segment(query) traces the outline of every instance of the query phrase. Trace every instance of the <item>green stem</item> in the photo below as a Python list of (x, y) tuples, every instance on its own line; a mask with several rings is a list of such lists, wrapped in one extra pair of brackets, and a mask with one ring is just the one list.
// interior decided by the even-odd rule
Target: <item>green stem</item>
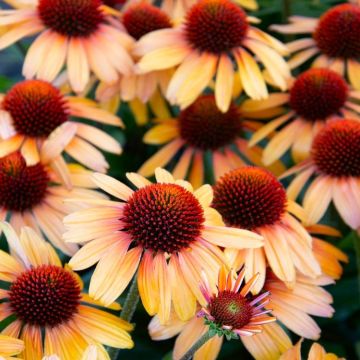
[(283, 0), (283, 10), (282, 14), (283, 16), (283, 21), (284, 19), (287, 23), (289, 17), (290, 17), (292, 12), (291, 9), (291, 0)]
[[(134, 277), (128, 293), (126, 297), (122, 311), (120, 317), (124, 320), (128, 322), (131, 322), (133, 316), (136, 310), (137, 306), (139, 302), (139, 293), (137, 283), (137, 276), (135, 275)], [(108, 352), (110, 359), (115, 360), (119, 359), (120, 349), (115, 348), (112, 348), (108, 350)]]
[(110, 348), (106, 351), (108, 351), (109, 358), (112, 360), (116, 360), (118, 357), (119, 353), (119, 349), (115, 348)]
[[(355, 253), (356, 253), (357, 275), (358, 281), (358, 289), (359, 299), (360, 297), (360, 238), (359, 233), (355, 231), (355, 236), (353, 237)], [(360, 231), (359, 229), (358, 231)]]
[(121, 318), (126, 321), (130, 322), (134, 314), (136, 309), (139, 302), (139, 294), (137, 282), (137, 276), (135, 275), (125, 301), (122, 312), (121, 313)]
[(198, 339), (198, 341), (194, 344), (192, 346), (180, 359), (181, 360), (188, 360), (192, 359), (196, 351), (200, 349), (201, 347), (202, 346), (216, 334), (214, 333), (210, 333), (210, 331), (207, 331), (202, 337)]

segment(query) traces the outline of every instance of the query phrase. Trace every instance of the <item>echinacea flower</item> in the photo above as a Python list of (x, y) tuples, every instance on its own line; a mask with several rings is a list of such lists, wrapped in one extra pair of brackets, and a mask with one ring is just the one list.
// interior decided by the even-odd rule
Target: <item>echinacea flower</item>
[[(12, 322), (1, 332), (24, 340), (25, 349), (22, 355), (25, 360), (41, 360), (43, 356), (55, 354), (62, 360), (81, 360), (84, 351), (91, 343), (98, 343), (117, 348), (133, 348), (133, 343), (128, 331), (132, 330), (132, 325), (116, 316), (94, 307), (98, 303), (90, 299), (88, 295), (82, 293), (82, 283), (79, 277), (66, 267), (62, 266), (61, 261), (52, 247), (41, 239), (31, 228), (23, 227), (19, 238), (8, 223), (1, 223), (0, 227), (4, 231), (14, 256), (1, 251), (0, 271), (1, 289), (0, 320), (11, 318)], [(114, 304), (114, 309), (119, 308)]]
[(28, 36), (41, 33), (30, 46), (25, 59), (23, 69), (23, 74), (27, 79), (36, 77), (50, 82), (54, 80), (65, 64), (67, 70), (70, 83), (75, 92), (83, 91), (88, 82), (92, 72), (101, 80), (110, 83), (116, 81), (120, 74), (130, 74), (133, 70), (133, 62), (128, 52), (133, 42), (130, 37), (111, 22), (111, 9), (104, 6), (101, 0), (39, 0), (30, 3), (25, 9), (0, 10), (0, 27), (10, 25), (7, 31), (0, 38), (0, 50), (5, 48)]
[(264, 246), (260, 248), (243, 250), (225, 249), (225, 253), (233, 263), (234, 259), (238, 258), (239, 263), (245, 263), (245, 273), (248, 281), (255, 273), (259, 273), (260, 277), (256, 285), (253, 289), (255, 294), (261, 290), (265, 282), (267, 265), (268, 263), (275, 275), (290, 287), (294, 287), (296, 279), (296, 270), (305, 275), (314, 278), (321, 274), (321, 269), (313, 253), (311, 236), (296, 218), (302, 220), (306, 217), (303, 209), (293, 201), (288, 199), (284, 188), (274, 175), (262, 168), (247, 166), (229, 172), (219, 179), (214, 186), (214, 197), (212, 205), (221, 215), (226, 225), (253, 231), (263, 236), (264, 240)]
[(206, 307), (201, 310), (198, 316), (187, 322), (183, 322), (173, 316), (170, 323), (163, 325), (159, 322), (157, 316), (153, 318), (149, 325), (149, 332), (153, 340), (163, 340), (174, 336), (180, 333), (176, 340), (173, 355), (174, 360), (180, 359), (201, 336), (210, 331), (214, 335), (194, 354), (194, 360), (206, 359), (211, 360), (216, 359), (221, 349), (224, 337), (231, 339), (240, 339), (255, 359), (274, 359), (291, 347), (291, 341), (278, 324), (274, 323), (276, 319), (269, 314), (270, 310), (265, 310), (264, 306), (269, 302), (269, 293), (265, 292), (255, 297), (249, 294), (258, 277), (256, 274), (248, 283), (244, 284), (244, 269), (235, 277), (232, 271), (228, 273), (222, 268), (219, 274), (218, 285), (215, 293), (209, 288), (205, 280), (201, 288), (207, 300)]
[[(343, 78), (332, 70), (323, 68), (314, 68), (304, 72), (297, 77), (291, 86), (288, 93), (271, 93), (268, 99), (262, 101), (252, 100), (246, 100), (240, 108), (244, 115), (256, 119), (256, 113), (260, 111), (268, 111), (276, 109), (280, 106), (287, 106), (285, 111), (271, 120), (254, 133), (249, 143), (250, 146), (256, 144), (265, 138), (271, 137), (263, 152), (263, 161), (267, 166), (279, 158), (291, 147), (293, 159), (297, 162), (304, 160), (309, 156), (312, 142), (317, 133), (327, 122), (336, 117), (344, 117), (357, 118), (360, 111), (358, 102), (360, 98), (360, 92), (351, 90)], [(275, 130), (280, 130), (276, 133), (272, 134)]]
[(137, 41), (145, 35), (153, 31), (170, 28), (172, 27), (172, 21), (170, 17), (164, 12), (159, 8), (154, 5), (150, 4), (146, 2), (139, 2), (131, 5), (127, 7), (121, 16), (121, 22), (129, 35)]
[(23, 350), (24, 349), (24, 345), (23, 341), (13, 337), (1, 334), (0, 335), (0, 358), (3, 359), (14, 359), (16, 358), (11, 356), (20, 354)]
[(313, 279), (297, 274), (296, 284), (293, 289), (290, 289), (270, 271), (267, 274), (263, 290), (268, 291), (271, 295), (271, 302), (266, 308), (271, 309), (273, 315), (284, 325), (290, 330), (300, 336), (311, 339), (319, 339), (322, 330), (311, 316), (325, 317), (327, 318), (332, 317), (335, 310), (330, 304), (333, 302), (332, 296), (324, 289), (321, 286), (335, 283), (332, 278), (325, 276)]
[(213, 287), (216, 281), (219, 267), (226, 261), (220, 247), (250, 248), (263, 246), (261, 236), (246, 230), (227, 228), (223, 225), (220, 215), (210, 207), (213, 197), (212, 188), (206, 184), (194, 192), (189, 182), (181, 180), (175, 181), (171, 174), (162, 169), (157, 169), (155, 173), (157, 183), (153, 183), (135, 173), (127, 173), (128, 178), (138, 189), (134, 191), (124, 184), (108, 176), (96, 173), (93, 177), (95, 184), (108, 193), (116, 197), (116, 201), (88, 200), (94, 207), (71, 214), (64, 219), (69, 231), (63, 235), (66, 242), (86, 243), (71, 259), (70, 266), (75, 270), (81, 270), (98, 263), (90, 281), (89, 294), (106, 305), (114, 302), (125, 289), (138, 269), (137, 282), (143, 304), (148, 313), (152, 315), (158, 314), (161, 322), (166, 322), (169, 318), (172, 304), (180, 319), (187, 320), (195, 314), (196, 306), (196, 299), (203, 305), (205, 300), (198, 287), (202, 271), (206, 272)]
[(286, 25), (273, 25), (269, 28), (284, 34), (305, 34), (309, 33), (312, 37), (301, 38), (287, 44), (289, 51), (293, 54), (292, 58), (288, 61), (290, 68), (296, 68), (310, 59), (316, 57), (315, 61), (311, 65), (315, 67), (329, 68), (348, 78), (350, 82), (355, 89), (360, 90), (360, 65), (359, 61), (360, 51), (360, 46), (358, 40), (360, 33), (360, 8), (359, 4), (341, 4), (333, 7), (326, 11), (319, 19), (301, 16), (293, 16), (289, 18), (290, 24)]
[(219, 272), (217, 287), (215, 294), (212, 290), (204, 273), (200, 289), (207, 303), (196, 316), (205, 318), (205, 324), (209, 325), (209, 329), (219, 336), (225, 336), (229, 339), (241, 336), (251, 336), (260, 333), (263, 325), (269, 323), (276, 321), (275, 317), (268, 315), (271, 311), (264, 308), (270, 301), (270, 292), (265, 292), (253, 297), (250, 293), (259, 277), (259, 273), (255, 275), (244, 285), (245, 271), (243, 268), (236, 277), (232, 271), (227, 271), (223, 265)]
[[(158, 30), (165, 29), (169, 29), (173, 26), (172, 21), (168, 15), (160, 9), (153, 5), (143, 2), (139, 2), (126, 8), (121, 17), (121, 21), (126, 31), (135, 41), (139, 41), (145, 35)], [(160, 89), (162, 93), (165, 93), (173, 71), (165, 69), (165, 70), (154, 71), (143, 74), (133, 74), (130, 76), (121, 76), (120, 93), (123, 100), (128, 101), (137, 98), (143, 103), (148, 102), (150, 98), (154, 95), (156, 90)], [(135, 55), (135, 61), (137, 60)]]
[[(332, 353), (327, 353), (325, 349), (321, 345), (317, 343), (313, 343), (308, 354), (307, 360), (345, 360), (344, 358), (340, 358)], [(301, 354), (301, 345), (304, 339), (300, 339), (293, 347), (285, 352), (278, 360), (300, 360), (305, 359)]]
[(266, 84), (256, 59), (263, 64), (273, 82), (283, 90), (287, 88), (287, 79), (290, 75), (287, 65), (280, 54), (286, 54), (287, 50), (281, 42), (258, 29), (249, 25), (249, 20), (243, 10), (229, 0), (201, 0), (189, 9), (183, 22), (175, 28), (159, 30), (146, 35), (135, 45), (135, 53), (142, 57), (137, 66), (140, 71), (145, 73), (150, 71), (177, 68), (169, 84), (167, 91), (167, 97), (171, 103), (178, 104), (182, 109), (190, 105), (210, 83), (215, 75), (215, 93), (216, 103), (221, 111), (226, 112), (230, 105), (234, 79), (236, 70), (239, 74), (243, 88), (250, 97), (257, 99), (265, 99), (268, 95)]
[[(261, 147), (248, 148), (248, 143), (245, 137), (245, 132), (256, 128), (256, 123), (243, 118), (240, 109), (232, 102), (227, 112), (222, 112), (217, 108), (214, 95), (202, 95), (193, 104), (180, 112), (177, 118), (154, 119), (154, 126), (144, 135), (144, 142), (150, 144), (163, 145), (163, 147), (145, 162), (139, 170), (140, 174), (147, 177), (153, 175), (156, 168), (167, 166), (177, 156), (177, 162), (173, 169), (174, 178), (188, 178), (195, 188), (203, 184), (205, 176), (205, 157), (211, 153), (211, 161), (216, 180), (229, 170), (251, 163), (261, 165)], [(281, 163), (275, 163), (270, 169), (280, 174), (285, 170)]]
[[(147, 102), (156, 115), (162, 99), (162, 94), (166, 93), (168, 84), (172, 75), (172, 70), (164, 69), (166, 70), (153, 71), (143, 74), (133, 73), (129, 75), (120, 76), (119, 80), (110, 84), (102, 81), (97, 88), (96, 95), (97, 99), (103, 102), (113, 102), (117, 99), (129, 102), (129, 105), (135, 115), (136, 120), (141, 124), (147, 121), (140, 121), (144, 118), (143, 114), (147, 112)], [(146, 2), (142, 1), (128, 6), (121, 15), (121, 23), (128, 34), (132, 37), (135, 43), (145, 35), (154, 31), (172, 27), (172, 22), (169, 16), (163, 11), (157, 7)], [(134, 61), (138, 61), (138, 57), (130, 53), (134, 57)]]
[(303, 201), (303, 206), (307, 215), (305, 221), (307, 225), (317, 224), (320, 221), (332, 200), (343, 221), (356, 231), (360, 226), (360, 121), (349, 119), (339, 119), (330, 122), (319, 131), (313, 142), (311, 149), (311, 157), (307, 160), (288, 170), (284, 175), (284, 177), (295, 173), (296, 175), (287, 189), (287, 194), (290, 199), (296, 199), (304, 187), (308, 182), (311, 184), (306, 190)]
[(87, 180), (88, 172), (80, 168), (69, 167), (64, 163), (65, 170), (69, 173), (69, 179), (73, 186), (72, 189), (67, 188), (61, 181), (58, 175), (50, 168), (46, 162), (40, 162), (34, 165), (29, 165), (24, 158), (19, 152), (15, 152), (0, 158), (0, 220), (8, 219), (18, 232), (22, 226), (29, 226), (38, 232), (39, 235), (45, 235), (48, 240), (56, 247), (66, 254), (71, 255), (77, 250), (77, 245), (65, 243), (62, 239), (62, 235), (65, 230), (62, 220), (64, 216), (77, 209), (83, 208), (85, 204), (65, 204), (64, 200), (69, 197), (103, 198), (103, 196), (87, 188), (93, 185)]
[(40, 154), (45, 157), (60, 155), (63, 151), (81, 163), (94, 170), (105, 173), (109, 165), (102, 154), (96, 147), (117, 154), (121, 153), (121, 147), (116, 140), (103, 131), (91, 125), (73, 119), (73, 117), (80, 117), (103, 124), (117, 126), (123, 126), (120, 118), (100, 108), (96, 102), (84, 98), (62, 94), (57, 88), (50, 83), (40, 80), (26, 80), (16, 84), (5, 94), (0, 94), (0, 157), (19, 149), (28, 162), (34, 164), (39, 161)]
[[(179, 320), (175, 315), (163, 326), (156, 315), (151, 321), (149, 325), (149, 332), (152, 339), (156, 341), (166, 340), (178, 335), (175, 344), (173, 355), (173, 360), (179, 360), (186, 350), (190, 348), (208, 329), (208, 326), (204, 324), (204, 319), (195, 317), (186, 322)], [(253, 336), (239, 337), (245, 347), (256, 360), (273, 359), (278, 359), (280, 355), (293, 346), (291, 340), (283, 329), (275, 322), (262, 326), (262, 332)], [(220, 353), (223, 342), (223, 337), (219, 337), (215, 336), (202, 346), (195, 354), (193, 360), (215, 360)]]
[[(331, 305), (333, 300), (331, 295), (321, 287), (334, 284), (334, 280), (339, 279), (342, 273), (342, 269), (340, 261), (347, 262), (348, 258), (341, 250), (326, 241), (312, 237), (313, 250), (315, 257), (319, 263), (321, 268), (321, 275), (315, 278), (310, 278), (298, 273), (296, 276), (296, 285), (291, 289), (282, 281), (276, 277), (268, 267), (263, 290), (271, 292), (271, 301), (267, 308), (272, 310), (273, 315), (286, 327), (298, 335), (306, 338), (319, 339), (321, 330), (314, 320), (311, 316), (326, 317), (332, 317), (334, 310)], [(334, 235), (334, 229), (323, 225), (316, 225), (308, 228), (321, 234)], [(241, 256), (232, 258), (229, 265), (235, 269), (241, 269), (243, 266), (243, 260)]]

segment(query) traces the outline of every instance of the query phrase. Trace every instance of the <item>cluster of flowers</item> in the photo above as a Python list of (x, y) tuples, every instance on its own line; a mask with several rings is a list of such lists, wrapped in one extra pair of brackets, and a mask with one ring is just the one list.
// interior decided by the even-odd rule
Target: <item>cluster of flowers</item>
[[(154, 341), (177, 336), (172, 359), (216, 359), (224, 339), (239, 339), (255, 359), (300, 359), (301, 340), (294, 346), (285, 328), (304, 338), (318, 340), (321, 330), (311, 316), (332, 317), (332, 297), (323, 287), (340, 279), (347, 256), (320, 236), (341, 236), (336, 229), (320, 223), (332, 201), (343, 222), (356, 231), (360, 226), (360, 26), (360, 7), (355, 1), (332, 7), (320, 19), (292, 16), (288, 25), (272, 25), (272, 30), (285, 34), (311, 33), (310, 37), (297, 39), (285, 45), (257, 27), (258, 20), (244, 11), (257, 9), (255, 0), (164, 0), (159, 8), (147, 1), (73, 0), (6, 0), (7, 8), (0, 11), (0, 51), (29, 36), (35, 36), (26, 53), (23, 68), (24, 79), (0, 96), (0, 227), (7, 240), (8, 252), (0, 250), (0, 357), (18, 356), (26, 360), (56, 359), (65, 360), (89, 360), (117, 358), (113, 349), (133, 348), (130, 321), (139, 297), (151, 320), (148, 331)], [(124, 127), (117, 114), (120, 102), (128, 104), (139, 126), (148, 126), (143, 142), (161, 148), (143, 164), (137, 173), (127, 173), (127, 185), (105, 174), (110, 167), (101, 151), (120, 154), (122, 150), (117, 140), (109, 134), (108, 126)], [(308, 359), (338, 359), (314, 342)], [(94, 267), (87, 293), (78, 271)], [(120, 318), (116, 313), (121, 309), (117, 301), (132, 281)], [(287, 169), (279, 159), (291, 156), (296, 165)], [(298, 68), (316, 57), (308, 70), (300, 73)], [(279, 179), (294, 176), (286, 190)], [(60, 259), (71, 257), (64, 267)]]

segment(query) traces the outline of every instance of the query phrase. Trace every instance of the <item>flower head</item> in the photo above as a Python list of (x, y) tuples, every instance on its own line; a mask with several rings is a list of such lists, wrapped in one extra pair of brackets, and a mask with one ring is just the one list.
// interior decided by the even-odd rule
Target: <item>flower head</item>
[[(178, 178), (188, 178), (195, 188), (203, 184), (205, 172), (203, 157), (207, 154), (211, 154), (214, 173), (216, 179), (230, 170), (252, 162), (261, 166), (261, 150), (258, 146), (249, 150), (245, 136), (246, 132), (250, 131), (257, 125), (251, 121), (245, 121), (239, 109), (233, 101), (226, 112), (221, 112), (216, 105), (215, 97), (211, 95), (202, 95), (191, 105), (180, 112), (177, 118), (157, 119), (154, 126), (144, 135), (144, 143), (164, 145), (161, 149), (146, 161), (139, 170), (142, 175), (150, 177), (158, 166), (172, 165), (171, 161), (180, 153), (180, 157), (173, 170), (174, 176)], [(271, 167), (273, 171), (281, 173), (285, 168), (278, 162)]]
[(296, 279), (295, 269), (308, 276), (314, 278), (320, 275), (321, 270), (312, 250), (311, 237), (294, 216), (304, 219), (306, 213), (295, 203), (288, 200), (284, 189), (280, 182), (269, 172), (261, 168), (247, 166), (228, 172), (218, 180), (214, 186), (214, 197), (212, 205), (222, 216), (226, 225), (250, 230), (260, 234), (264, 237), (264, 247), (259, 249), (250, 249), (246, 251), (229, 249), (225, 249), (225, 253), (233, 263), (236, 259), (245, 259), (245, 272), (248, 282), (256, 272), (260, 272), (260, 278), (253, 288), (254, 293), (259, 292), (263, 286), (266, 274), (266, 262), (270, 265), (277, 277), (284, 281), (288, 286), (293, 287)]
[(235, 170), (227, 174), (218, 181), (214, 188), (214, 200), (212, 206), (218, 210), (222, 215), (226, 225), (252, 230), (265, 226), (270, 226), (279, 222), (286, 212), (287, 199), (285, 190), (280, 182), (270, 173), (260, 168), (251, 167), (247, 167), (240, 170)]
[[(135, 73), (121, 76), (118, 81), (110, 83), (101, 82), (97, 88), (96, 95), (97, 99), (104, 103), (114, 103), (118, 104), (120, 100), (128, 101), (138, 123), (142, 125), (147, 122), (146, 116), (148, 112), (148, 102), (153, 113), (158, 114), (161, 108), (166, 107), (162, 96), (166, 91), (169, 82), (173, 71), (165, 69), (166, 70), (152, 71), (143, 74)], [(149, 33), (163, 29), (170, 29), (173, 25), (172, 21), (165, 11), (149, 3), (143, 1), (128, 4), (121, 17), (121, 23), (128, 35), (132, 37), (133, 41), (138, 41), (143, 37)], [(135, 62), (140, 59), (132, 51), (131, 54)]]
[(276, 322), (270, 311), (263, 308), (269, 304), (270, 293), (266, 291), (257, 296), (250, 295), (251, 290), (258, 278), (257, 274), (248, 282), (244, 284), (244, 268), (237, 274), (222, 267), (219, 272), (215, 291), (211, 289), (206, 275), (203, 276), (200, 288), (206, 299), (206, 303), (200, 311), (197, 316), (186, 322), (179, 320), (173, 311), (169, 323), (161, 324), (157, 316), (152, 319), (149, 325), (149, 332), (152, 340), (164, 340), (179, 334), (176, 340), (173, 355), (174, 360), (180, 359), (199, 338), (206, 333), (213, 335), (194, 355), (195, 360), (205, 359), (215, 360), (220, 352), (224, 338), (231, 339), (240, 339), (247, 349), (256, 359), (273, 358), (278, 358), (282, 353), (291, 348), (291, 340)]
[(140, 2), (129, 6), (124, 12), (122, 18), (122, 22), (127, 31), (134, 39), (139, 40), (143, 36), (153, 31), (172, 27), (171, 21), (168, 15), (160, 9), (150, 4), (144, 2)]
[(328, 125), (317, 135), (313, 142), (311, 152), (314, 163), (318, 171), (323, 174), (334, 177), (360, 177), (360, 160), (359, 156), (360, 152), (360, 122), (355, 120), (340, 120)]
[(341, 4), (330, 9), (321, 16), (313, 35), (314, 40), (321, 52), (330, 58), (357, 59), (360, 55), (360, 47), (357, 40), (357, 37), (360, 32), (360, 7), (352, 4)]
[[(360, 97), (360, 93), (351, 89), (342, 76), (330, 69), (322, 68), (312, 68), (298, 75), (291, 86), (288, 93), (276, 93), (270, 94), (269, 99), (263, 102), (252, 100), (247, 100), (239, 107), (245, 116), (254, 119), (261, 119), (264, 111), (274, 111), (280, 107), (287, 106), (278, 114), (270, 114), (270, 121), (254, 133), (250, 141), (251, 147), (267, 137), (271, 139), (264, 149), (263, 160), (264, 164), (270, 164), (277, 160), (291, 147), (293, 159), (297, 162), (304, 160), (309, 157), (312, 141), (319, 130), (329, 121), (335, 118), (342, 117), (358, 118), (359, 108), (357, 102)], [(274, 133), (274, 129), (279, 131)]]
[(242, 287), (245, 276), (244, 268), (235, 279), (233, 271), (227, 272), (223, 266), (219, 273), (217, 290), (214, 294), (209, 285), (205, 275), (201, 290), (208, 304), (203, 308), (198, 315), (206, 319), (205, 323), (209, 325), (210, 331), (214, 331), (219, 336), (225, 335), (229, 339), (240, 336), (250, 336), (255, 334), (261, 332), (262, 325), (275, 321), (275, 317), (267, 315), (270, 311), (263, 308), (269, 301), (269, 291), (255, 297), (250, 295), (250, 291), (256, 282), (259, 276), (255, 275)]
[(178, 121), (179, 125), (179, 132), (182, 139), (191, 146), (203, 150), (216, 150), (233, 142), (242, 133), (243, 129), (240, 115), (236, 106), (233, 103), (225, 114), (221, 112), (216, 107), (214, 96), (210, 95), (204, 95), (196, 100), (192, 105), (180, 112)]
[(138, 269), (138, 284), (141, 298), (146, 309), (151, 314), (158, 314), (162, 322), (166, 322), (169, 318), (172, 303), (180, 318), (186, 320), (195, 314), (196, 298), (201, 304), (205, 301), (197, 285), (200, 279), (201, 270), (205, 271), (211, 280), (215, 281), (215, 275), (225, 259), (218, 246), (243, 247), (262, 247), (261, 237), (246, 230), (230, 229), (224, 227), (220, 216), (215, 210), (210, 208), (212, 193), (211, 186), (205, 185), (194, 192), (190, 183), (181, 180), (177, 181), (165, 170), (157, 169), (156, 174), (157, 183), (153, 184), (139, 175), (132, 173), (127, 174), (128, 179), (138, 188), (134, 191), (122, 183), (106, 175), (95, 174), (93, 178), (95, 183), (105, 191), (115, 196), (117, 201), (89, 200), (95, 207), (69, 215), (65, 220), (68, 231), (64, 236), (66, 241), (87, 243), (71, 260), (70, 265), (77, 270), (87, 268), (98, 262), (90, 284), (90, 294), (96, 299), (108, 304), (112, 302), (123, 292)]
[(64, 204), (64, 199), (68, 198), (70, 195), (74, 196), (101, 197), (101, 195), (87, 189), (92, 186), (87, 179), (89, 173), (83, 169), (59, 163), (59, 171), (65, 173), (66, 184), (74, 188), (71, 189), (64, 185), (64, 180), (45, 162), (40, 162), (33, 165), (28, 164), (20, 152), (14, 152), (0, 158), (0, 218), (3, 220), (8, 218), (14, 225), (17, 231), (20, 231), (20, 227), (26, 225), (30, 225), (37, 230), (39, 235), (44, 235), (58, 248), (68, 255), (73, 254), (78, 247), (73, 244), (67, 244), (62, 241), (62, 235), (64, 231), (64, 227), (62, 221), (63, 216), (76, 209), (82, 208), (84, 206), (79, 200), (78, 204), (68, 205)]
[(68, 121), (69, 111), (67, 103), (65, 98), (57, 88), (47, 82), (39, 80), (27, 80), (16, 84), (4, 95), (2, 103), (2, 108), (10, 115), (14, 129), (18, 133), (27, 136), (36, 138), (47, 137), (59, 126)]
[(60, 267), (53, 265), (42, 265), (35, 268), (27, 270), (21, 273), (11, 285), (8, 294), (11, 311), (15, 313), (18, 319), (28, 324), (43, 327), (47, 326), (52, 327), (68, 322), (76, 311), (80, 303), (80, 287), (73, 275), (68, 271)]
[(50, 177), (44, 166), (40, 163), (30, 166), (27, 165), (23, 156), (19, 152), (15, 152), (0, 159), (0, 180), (1, 184), (0, 201), (1, 206), (10, 211), (21, 212), (31, 209), (41, 203), (46, 195), (47, 188), (50, 181)]
[[(93, 343), (102, 343), (109, 346), (120, 348), (131, 348), (133, 343), (128, 332), (132, 329), (131, 325), (115, 316), (90, 305), (99, 305), (82, 292), (83, 285), (80, 279), (68, 267), (63, 267), (56, 253), (50, 245), (41, 240), (31, 228), (23, 227), (19, 238), (8, 223), (1, 223), (0, 227), (4, 231), (10, 246), (16, 257), (1, 252), (0, 278), (4, 284), (9, 283), (8, 287), (2, 287), (2, 312), (3, 318), (12, 317), (12, 321), (4, 331), (11, 329), (17, 329), (16, 333), (20, 335), (25, 344), (24, 359), (28, 360), (56, 353), (62, 360), (80, 360), (87, 346)], [(113, 308), (118, 309), (116, 303)]]
[(123, 220), (125, 230), (132, 238), (135, 242), (145, 248), (149, 248), (155, 251), (162, 251), (170, 254), (188, 247), (192, 243), (199, 237), (205, 220), (203, 208), (194, 195), (186, 189), (176, 184), (154, 184), (138, 190), (128, 201), (123, 210)]
[[(359, 228), (360, 224), (359, 209), (358, 202), (353, 200), (357, 198), (360, 188), (360, 166), (359, 162), (360, 150), (360, 121), (351, 119), (336, 119), (328, 124), (319, 131), (314, 140), (311, 149), (311, 155), (310, 159), (301, 163), (284, 174), (285, 177), (291, 174), (298, 173), (286, 191), (291, 199), (296, 199), (302, 189), (312, 176), (314, 176), (309, 187), (306, 191), (304, 196), (303, 205), (307, 215), (306, 224), (311, 225), (319, 222), (325, 213), (331, 201), (333, 201), (340, 215), (349, 226), (355, 229)], [(321, 189), (321, 197), (319, 197), (319, 190)]]
[[(64, 0), (40, 0), (37, 9), (41, 20), (45, 26), (60, 34), (71, 37), (82, 37), (86, 38), (96, 31), (104, 20), (104, 14), (101, 8), (102, 0), (78, 0), (72, 1)], [(72, 19), (76, 19), (76, 21), (69, 21)]]
[(290, 24), (286, 25), (272, 25), (271, 29), (287, 34), (297, 34), (310, 33), (311, 37), (296, 40), (287, 44), (288, 48), (293, 55), (289, 62), (290, 68), (295, 68), (316, 56), (312, 65), (318, 67), (329, 68), (348, 78), (353, 87), (358, 90), (360, 89), (359, 74), (359, 64), (358, 60), (360, 53), (360, 47), (357, 40), (360, 34), (360, 9), (359, 4), (341, 4), (333, 7), (326, 11), (319, 19), (300, 16), (293, 16), (289, 18)]
[(114, 115), (100, 108), (97, 103), (80, 97), (70, 96), (62, 94), (59, 89), (50, 83), (42, 80), (25, 80), (14, 85), (6, 94), (0, 95), (0, 154), (6, 155), (19, 149), (29, 163), (38, 163), (40, 156), (44, 159), (55, 158), (64, 152), (81, 163), (97, 171), (105, 172), (109, 165), (102, 154), (97, 148), (117, 154), (121, 153), (121, 147), (116, 140), (103, 131), (92, 126), (79, 121), (75, 121), (72, 117), (80, 117), (107, 125), (122, 126), (121, 119)]
[(289, 92), (290, 97), (289, 102), (290, 108), (301, 117), (310, 121), (323, 120), (339, 112), (345, 104), (348, 97), (348, 87), (344, 79), (339, 75), (331, 70), (327, 69), (314, 68), (306, 71), (299, 75)]
[(24, 9), (20, 8), (1, 11), (1, 24), (10, 26), (0, 38), (0, 49), (4, 49), (24, 37), (40, 33), (28, 50), (23, 67), (23, 74), (27, 79), (36, 77), (47, 81), (53, 81), (65, 64), (72, 89), (77, 92), (82, 92), (88, 83), (91, 71), (101, 80), (109, 83), (116, 81), (121, 73), (128, 75), (132, 72), (133, 62), (128, 52), (133, 43), (131, 38), (115, 24), (110, 9), (103, 5), (102, 0), (41, 0), (34, 2), (30, 2)]
[(235, 59), (241, 82), (246, 93), (251, 97), (257, 99), (265, 99), (268, 95), (264, 78), (256, 61), (254, 55), (262, 62), (275, 83), (282, 89), (287, 89), (286, 79), (290, 76), (286, 63), (279, 54), (286, 54), (286, 49), (281, 43), (270, 36), (251, 26), (247, 17), (243, 10), (229, 0), (202, 0), (191, 7), (187, 12), (181, 25), (172, 29), (158, 30), (143, 37), (135, 46), (135, 53), (142, 57), (138, 65), (139, 70), (144, 73), (155, 70), (177, 68), (171, 79), (167, 92), (167, 97), (172, 103), (180, 105), (182, 109), (192, 104), (210, 83), (214, 76), (216, 76), (215, 94), (216, 104), (223, 113), (229, 109), (235, 74), (232, 58)]
[(230, 2), (222, 1), (204, 1), (194, 5), (186, 15), (185, 26), (185, 38), (190, 45), (201, 52), (207, 52), (215, 54), (222, 54), (241, 46), (249, 27), (245, 12), (240, 8)]

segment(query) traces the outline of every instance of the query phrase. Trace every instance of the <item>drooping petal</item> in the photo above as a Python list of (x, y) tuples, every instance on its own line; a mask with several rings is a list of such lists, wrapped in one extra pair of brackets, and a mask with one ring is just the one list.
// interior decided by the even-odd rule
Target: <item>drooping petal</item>
[(264, 244), (264, 248), (266, 256), (270, 266), (276, 275), (282, 280), (290, 284), (292, 284), (295, 280), (295, 268), (293, 262), (291, 258), (289, 247), (286, 239), (281, 228), (277, 227), (278, 228), (272, 228), (262, 229), (261, 233), (263, 234), (265, 239)]

